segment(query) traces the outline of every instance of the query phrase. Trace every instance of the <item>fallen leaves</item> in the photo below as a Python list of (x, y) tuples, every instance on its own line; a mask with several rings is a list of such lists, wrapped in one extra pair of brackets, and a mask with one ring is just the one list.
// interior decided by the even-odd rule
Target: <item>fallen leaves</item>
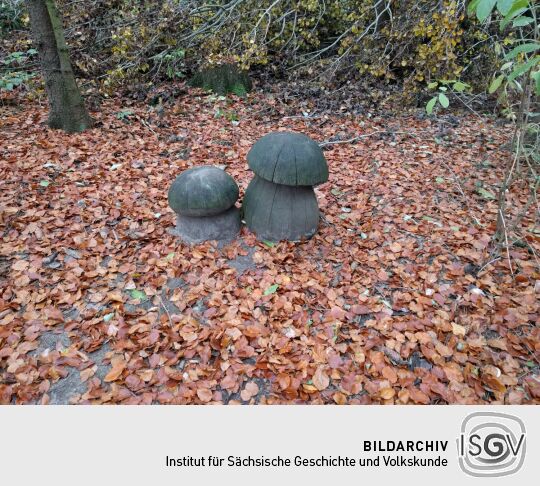
[(95, 367), (87, 368), (80, 372), (80, 379), (83, 384), (85, 382), (94, 375), (97, 369), (97, 366), (93, 366)]
[(489, 389), (495, 392), (502, 393), (506, 393), (506, 386), (496, 377), (492, 375), (488, 374), (484, 374), (482, 377), (482, 383)]
[(436, 351), (442, 356), (445, 357), (451, 357), (453, 353), (452, 349), (451, 349), (447, 346), (439, 342), (437, 342), (435, 346)]
[(430, 400), (427, 394), (422, 391), (415, 388), (415, 387), (411, 387), (407, 389), (409, 396), (412, 401), (417, 404), (423, 404), (425, 405), (430, 403)]
[(276, 292), (279, 287), (279, 285), (277, 284), (273, 284), (264, 291), (263, 295), (266, 296), (270, 295)]
[(16, 271), (23, 271), (27, 269), (29, 265), (29, 263), (25, 260), (18, 260), (12, 265), (12, 269)]
[(242, 400), (247, 402), (248, 401), (259, 393), (259, 389), (258, 385), (254, 382), (249, 382), (241, 392), (241, 396)]
[(382, 375), (389, 381), (393, 384), (397, 382), (398, 381), (398, 377), (396, 371), (393, 367), (389, 366), (385, 366), (382, 371)]
[[(166, 116), (162, 127), (137, 122), (147, 115), (145, 104), (129, 106), (136, 115), (128, 125), (115, 117), (125, 100), (106, 100), (98, 117), (101, 127), (72, 136), (44, 128), (45, 110), (26, 103), (2, 124), (0, 218), (0, 403), (49, 403), (58, 396), (58, 388), (78, 376), (81, 385), (64, 399), (66, 403), (331, 403), (339, 405), (377, 403), (537, 404), (540, 397), (537, 356), (540, 274), (528, 248), (513, 247), (514, 279), (504, 258), (490, 262), (492, 226), (496, 218), (496, 202), (479, 194), (477, 187), (495, 188), (507, 155), (497, 148), (508, 142), (508, 127), (459, 115), (452, 140), (440, 140), (438, 122), (406, 116), (359, 118), (330, 117), (332, 123), (318, 124), (291, 116), (297, 108), (293, 102), (281, 112), (259, 92), (245, 100), (195, 99), (189, 95), (170, 102), (183, 116)], [(235, 177), (243, 191), (251, 177), (244, 155), (263, 131), (290, 130), (305, 132), (318, 141), (330, 139), (338, 129), (351, 132), (394, 131), (391, 144), (386, 135), (363, 138), (354, 144), (334, 144), (327, 149), (331, 181), (315, 189), (324, 219), (313, 239), (300, 243), (259, 242), (245, 228), (235, 242), (220, 248), (213, 243), (185, 246), (167, 231), (175, 222), (166, 200), (166, 188), (182, 169), (215, 161)], [(240, 115), (238, 126), (214, 117), (215, 108), (227, 103)], [(449, 161), (465, 192), (457, 194), (443, 163)], [(490, 170), (478, 168), (479, 149), (490, 158)], [(31, 114), (35, 121), (22, 138), (20, 127)], [(539, 240), (532, 232), (527, 244), (540, 252)], [(484, 139), (487, 132), (493, 140), (486, 151)]]
[(381, 390), (380, 391), (379, 396), (384, 400), (388, 400), (392, 399), (395, 395), (396, 393), (394, 389), (389, 387)]
[(211, 390), (205, 388), (201, 388), (196, 391), (198, 397), (203, 403), (207, 403), (211, 401), (212, 399), (212, 394)]
[(114, 356), (111, 360), (111, 364), (112, 368), (111, 369), (104, 378), (104, 382), (113, 382), (119, 378), (126, 367), (126, 363), (122, 356)]
[(49, 323), (54, 324), (53, 325), (57, 323), (64, 322), (64, 317), (62, 313), (58, 308), (54, 307), (48, 307), (44, 309), (44, 315), (49, 322)]
[(323, 366), (319, 366), (315, 372), (312, 379), (313, 385), (320, 391), (324, 390), (328, 387), (330, 383), (330, 379), (326, 373)]
[(334, 401), (337, 405), (345, 405), (347, 402), (347, 398), (345, 394), (338, 392), (336, 392), (332, 397)]
[(453, 334), (457, 336), (464, 337), (466, 333), (466, 330), (464, 326), (454, 323), (452, 323), (452, 330)]

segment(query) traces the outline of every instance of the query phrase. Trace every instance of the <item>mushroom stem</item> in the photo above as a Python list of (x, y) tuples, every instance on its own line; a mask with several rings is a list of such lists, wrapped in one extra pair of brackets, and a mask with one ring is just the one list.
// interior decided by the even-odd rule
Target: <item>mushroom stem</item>
[(261, 239), (273, 241), (285, 240), (298, 241), (313, 236), (317, 229), (319, 218), (319, 211), (315, 194), (312, 186), (301, 186), (297, 187), (273, 183), (255, 175), (246, 190), (243, 202), (243, 209), (244, 219), (248, 228), (252, 231)]
[(200, 217), (195, 217), (180, 215), (177, 216), (177, 224), (174, 233), (187, 243), (191, 244), (209, 240), (225, 241), (234, 239), (240, 230), (241, 223), (239, 210), (234, 206), (226, 211), (216, 215)]

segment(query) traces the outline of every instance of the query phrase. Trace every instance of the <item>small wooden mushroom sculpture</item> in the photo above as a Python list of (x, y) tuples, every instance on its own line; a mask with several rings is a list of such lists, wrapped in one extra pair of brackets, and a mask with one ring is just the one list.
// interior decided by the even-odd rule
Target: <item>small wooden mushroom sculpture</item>
[(255, 174), (246, 191), (243, 202), (243, 211), (246, 224), (259, 238), (272, 241), (287, 240), (296, 241), (313, 236), (317, 229), (319, 218), (319, 210), (313, 187), (328, 180), (328, 166), (323, 153), (318, 144), (305, 135), (291, 132), (275, 132), (266, 135), (256, 142), (247, 155), (248, 164)]
[(181, 173), (175, 180), (169, 190), (168, 197), (169, 205), (177, 215), (176, 234), (183, 240), (189, 243), (196, 243), (208, 240), (229, 240), (234, 238), (240, 229), (240, 215), (235, 203), (238, 198), (239, 190), (237, 185), (233, 178), (224, 171), (214, 166), (202, 166), (189, 169)]

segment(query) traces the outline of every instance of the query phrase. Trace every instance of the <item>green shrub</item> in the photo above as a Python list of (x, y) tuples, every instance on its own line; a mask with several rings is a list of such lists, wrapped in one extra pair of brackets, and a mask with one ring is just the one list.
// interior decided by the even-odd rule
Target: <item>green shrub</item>
[(8, 55), (0, 64), (0, 91), (10, 91), (19, 86), (24, 84), (29, 80), (34, 77), (34, 74), (26, 71), (24, 67), (28, 60), (38, 52), (34, 49), (30, 49), (25, 52), (14, 52)]
[(0, 3), (0, 34), (4, 34), (16, 29), (20, 29), (24, 26), (23, 21), (23, 9), (24, 5), (22, 0), (2, 0)]

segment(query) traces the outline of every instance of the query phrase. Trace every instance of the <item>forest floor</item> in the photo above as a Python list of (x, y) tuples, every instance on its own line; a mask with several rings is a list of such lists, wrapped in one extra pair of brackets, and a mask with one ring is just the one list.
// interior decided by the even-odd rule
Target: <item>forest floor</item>
[[(540, 275), (533, 251), (540, 252), (540, 240), (526, 217), (523, 222), (528, 242), (501, 254), (493, 253), (497, 185), (509, 156), (510, 125), (469, 114), (426, 118), (420, 111), (394, 116), (366, 112), (351, 114), (347, 107), (333, 115), (302, 112), (306, 107), (280, 101), (271, 94), (252, 94), (246, 99), (217, 97), (189, 91), (165, 103), (163, 113), (146, 103), (117, 98), (106, 101), (95, 114), (96, 128), (73, 136), (45, 128), (47, 109), (36, 102), (0, 106), (0, 403), (270, 403), (365, 404), (373, 403), (432, 404), (515, 404), (540, 402), (538, 322)], [(244, 227), (236, 240), (220, 247), (212, 242), (189, 247), (169, 233), (176, 220), (167, 203), (167, 190), (177, 174), (190, 166), (213, 164), (224, 166), (244, 191), (251, 177), (245, 155), (256, 139), (273, 130), (298, 130), (323, 143), (330, 170), (330, 180), (316, 190), (323, 217), (317, 234), (308, 242), (271, 244), (259, 241)], [(529, 196), (525, 187), (509, 198), (523, 201)]]

